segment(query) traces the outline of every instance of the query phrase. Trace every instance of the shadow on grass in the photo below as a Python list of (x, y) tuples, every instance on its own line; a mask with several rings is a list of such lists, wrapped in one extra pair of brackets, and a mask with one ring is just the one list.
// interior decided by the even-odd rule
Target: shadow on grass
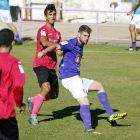
[(22, 39), (23, 43), (25, 41), (32, 41), (35, 40), (30, 37), (23, 37)]
[[(80, 113), (74, 113), (75, 111), (79, 111), (80, 107), (78, 106), (69, 106), (71, 107), (67, 107), (61, 110), (56, 111), (52, 112), (54, 114), (52, 115), (38, 114), (38, 116), (49, 116), (52, 118), (43, 119), (45, 120), (41, 120), (38, 122), (51, 121), (57, 119), (64, 119), (62, 118), (74, 115), (75, 116), (77, 120), (82, 121), (81, 116), (80, 118)], [(108, 117), (97, 117), (100, 115), (106, 113), (106, 111), (102, 109), (96, 108), (98, 109), (92, 110), (90, 110), (91, 114), (92, 122), (92, 126), (94, 129), (98, 126), (98, 122), (101, 118), (101, 120), (103, 119), (107, 120), (111, 125), (111, 126), (115, 127), (116, 125), (117, 127), (124, 126), (132, 126), (130, 125), (125, 125), (117, 124), (117, 122), (116, 121), (110, 122), (108, 120)], [(116, 112), (120, 110), (114, 109), (113, 108), (114, 112)]]

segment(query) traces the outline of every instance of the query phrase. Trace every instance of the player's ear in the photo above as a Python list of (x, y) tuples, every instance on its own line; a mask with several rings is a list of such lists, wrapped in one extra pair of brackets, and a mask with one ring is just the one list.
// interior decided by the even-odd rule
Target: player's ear
[(12, 47), (14, 44), (14, 39), (11, 44)]
[(47, 21), (47, 16), (45, 15), (44, 16), (44, 17)]
[(81, 33), (79, 31), (78, 33), (78, 37), (80, 37)]

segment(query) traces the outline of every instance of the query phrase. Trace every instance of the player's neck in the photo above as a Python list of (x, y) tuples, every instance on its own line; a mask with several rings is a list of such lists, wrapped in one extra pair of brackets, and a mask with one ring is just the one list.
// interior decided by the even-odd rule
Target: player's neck
[(79, 39), (78, 36), (77, 38), (78, 42), (82, 45), (85, 45), (83, 44), (82, 43)]
[(54, 24), (50, 24), (48, 21), (46, 24), (51, 30), (54, 30)]
[(8, 48), (3, 46), (1, 46), (0, 49), (0, 53), (7, 53), (5, 52), (10, 53), (11, 48), (9, 46)]

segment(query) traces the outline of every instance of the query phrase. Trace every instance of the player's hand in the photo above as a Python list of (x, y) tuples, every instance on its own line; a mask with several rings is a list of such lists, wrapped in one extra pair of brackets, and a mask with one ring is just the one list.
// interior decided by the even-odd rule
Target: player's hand
[(21, 111), (20, 109), (19, 113), (24, 113), (26, 108), (26, 104), (22, 103), (22, 105), (20, 107)]
[(39, 59), (44, 55), (42, 51), (38, 53), (38, 57)]
[(127, 15), (131, 15), (132, 17), (132, 12), (131, 11), (127, 13)]

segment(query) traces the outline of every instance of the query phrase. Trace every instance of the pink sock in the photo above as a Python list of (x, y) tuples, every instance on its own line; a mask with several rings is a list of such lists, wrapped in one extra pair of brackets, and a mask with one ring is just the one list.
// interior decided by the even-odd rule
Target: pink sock
[(47, 94), (43, 101), (46, 101), (51, 99), (49, 95), (50, 94)]
[(35, 100), (38, 95), (36, 96), (35, 96), (31, 98), (31, 101), (34, 105)]
[(38, 96), (35, 96), (34, 106), (32, 112), (31, 117), (36, 116), (37, 116), (37, 114), (42, 105), (43, 101), (45, 97), (40, 94), (36, 95)]

